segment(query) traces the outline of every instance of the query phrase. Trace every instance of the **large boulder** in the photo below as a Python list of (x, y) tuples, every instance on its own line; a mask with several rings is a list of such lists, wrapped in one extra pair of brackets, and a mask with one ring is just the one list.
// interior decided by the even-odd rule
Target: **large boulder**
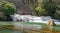
[(54, 26), (55, 24), (53, 19), (50, 19), (47, 24), (49, 26)]

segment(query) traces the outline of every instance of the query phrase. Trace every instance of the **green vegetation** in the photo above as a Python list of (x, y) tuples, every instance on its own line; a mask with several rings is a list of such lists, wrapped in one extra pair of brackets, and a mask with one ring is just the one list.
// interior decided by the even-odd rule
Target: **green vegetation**
[(55, 16), (54, 17), (60, 20), (60, 5), (58, 5), (56, 11)]
[[(38, 16), (52, 16), (54, 18), (60, 19), (60, 4), (59, 0), (36, 0), (36, 6), (34, 6), (35, 1), (34, 3), (34, 1), (30, 1), (33, 3), (31, 7), (32, 7), (32, 11), (33, 9), (37, 15)], [(16, 3), (13, 4), (13, 1), (12, 3), (7, 1), (8, 0), (0, 0), (0, 12), (1, 12), (5, 15), (2, 17), (0, 17), (0, 19), (5, 19), (6, 18), (8, 22), (8, 18), (10, 20), (9, 14), (10, 15), (11, 15), (15, 13), (16, 11), (16, 7), (20, 7), (18, 6), (20, 5), (15, 6), (14, 4)], [(24, 10), (23, 12), (25, 12)], [(25, 0), (23, 0), (23, 1), (24, 1)], [(21, 6), (21, 8), (22, 8), (22, 7)], [(19, 8), (17, 8), (17, 9), (18, 9)], [(19, 11), (20, 11), (20, 10), (19, 9)]]
[(44, 0), (38, 0), (38, 5), (35, 9), (38, 16), (47, 16), (48, 15), (48, 11), (47, 10), (43, 8), (43, 3), (42, 5), (43, 1)]
[[(54, 18), (60, 19), (60, 16), (59, 18), (60, 14), (60, 10), (59, 12), (60, 6), (59, 7), (60, 4), (55, 1), (57, 0), (37, 0), (38, 2), (38, 4), (36, 8), (35, 6), (36, 14), (39, 16), (52, 16)], [(56, 4), (57, 4), (57, 5), (56, 6)]]
[(2, 8), (2, 12), (6, 15), (11, 15), (15, 13), (16, 12), (16, 8), (13, 4), (9, 3), (5, 3), (7, 4), (4, 4)]
[[(16, 8), (14, 4), (9, 2), (6, 0), (0, 0), (0, 15), (1, 13), (0, 18), (0, 20), (3, 21), (11, 21), (10, 15), (14, 14), (16, 12)], [(1, 16), (2, 14), (4, 16)]]
[(38, 1), (38, 6), (36, 7), (36, 11), (37, 11), (39, 16), (43, 15), (44, 16), (54, 16), (56, 10), (56, 6), (52, 4), (54, 3), (51, 3), (54, 1), (50, 0), (44, 0), (46, 1), (42, 0), (41, 1), (39, 0)]
[(3, 21), (4, 20), (5, 22), (6, 18), (5, 16), (0, 16), (0, 21)]
[(10, 16), (8, 15), (11, 15), (15, 13), (16, 11), (16, 7), (11, 3), (4, 3), (2, 9), (3, 14), (4, 13), (7, 18), (8, 22), (10, 20), (8, 20)]

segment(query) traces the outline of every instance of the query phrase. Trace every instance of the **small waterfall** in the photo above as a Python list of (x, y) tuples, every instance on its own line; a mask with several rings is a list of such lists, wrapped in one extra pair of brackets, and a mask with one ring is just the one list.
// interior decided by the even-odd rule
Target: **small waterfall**
[(20, 23), (22, 19), (22, 22), (29, 22), (30, 18), (29, 19), (30, 15), (25, 15), (13, 14), (15, 15), (10, 15), (13, 21), (18, 21), (19, 19)]
[[(34, 22), (38, 23), (36, 22), (41, 23), (42, 22), (43, 23), (47, 23), (49, 19), (52, 19), (52, 17), (50, 16), (41, 16), (39, 17), (37, 16), (25, 15), (13, 14), (15, 15), (10, 15), (13, 21), (25, 22)], [(60, 22), (58, 19), (54, 19), (53, 18), (54, 22)]]
[[(28, 15), (22, 15), (16, 14), (14, 15), (9, 15), (12, 17), (13, 21), (22, 20), (24, 22), (30, 22), (43, 23), (47, 23), (48, 20), (52, 18), (53, 17), (47, 16), (41, 16), (41, 17)], [(25, 24), (14, 22), (14, 26), (17, 30), (25, 28), (27, 29), (31, 28), (29, 29), (34, 28), (32, 29), (42, 28), (40, 25), (40, 27), (37, 25), (31, 25), (27, 24), (29, 25)], [(56, 19), (52, 19), (55, 21), (56, 21)], [(60, 21), (58, 20), (57, 20), (58, 22)], [(59, 24), (56, 22), (55, 22), (55, 23)]]

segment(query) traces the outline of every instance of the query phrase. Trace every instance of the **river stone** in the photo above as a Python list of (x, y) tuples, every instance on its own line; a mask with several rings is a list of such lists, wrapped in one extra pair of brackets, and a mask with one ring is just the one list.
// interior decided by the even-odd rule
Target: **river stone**
[(49, 26), (54, 26), (55, 24), (53, 19), (50, 19), (47, 24)]

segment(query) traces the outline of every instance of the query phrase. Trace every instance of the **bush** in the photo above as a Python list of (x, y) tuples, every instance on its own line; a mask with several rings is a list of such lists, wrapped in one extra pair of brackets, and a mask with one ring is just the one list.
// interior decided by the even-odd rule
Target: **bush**
[(0, 17), (0, 21), (6, 21), (6, 17), (5, 16), (1, 16), (3, 17)]
[(16, 11), (16, 7), (11, 3), (8, 3), (4, 4), (2, 8), (2, 12), (6, 15), (10, 15), (15, 13)]
[(55, 11), (56, 13), (56, 8), (57, 6), (52, 3), (54, 1), (50, 0), (36, 0), (38, 1), (38, 5), (37, 5), (36, 9), (35, 9), (38, 14), (38, 15), (42, 16), (40, 15), (46, 16), (50, 16), (54, 17)]
[(48, 11), (46, 11), (46, 10), (39, 7), (38, 8), (37, 6), (36, 11), (38, 14), (38, 16), (47, 16), (48, 15)]
[(5, 21), (6, 20), (6, 16), (4, 16), (4, 15), (1, 11), (0, 13), (0, 21)]
[(44, 8), (43, 7), (42, 2), (43, 4), (43, 0), (37, 0), (38, 2), (38, 4), (36, 8), (35, 9), (38, 16), (48, 16), (48, 11)]
[(4, 3), (2, 8), (2, 12), (5, 14), (7, 21), (11, 21), (10, 15), (14, 14), (16, 11), (16, 7), (11, 3)]

